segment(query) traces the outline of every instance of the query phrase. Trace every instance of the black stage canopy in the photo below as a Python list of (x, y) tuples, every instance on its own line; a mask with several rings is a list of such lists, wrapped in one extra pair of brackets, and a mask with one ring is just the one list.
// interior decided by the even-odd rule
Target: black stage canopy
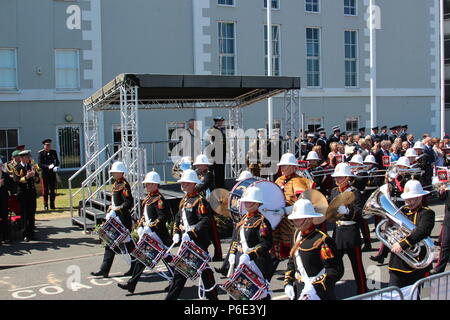
[(120, 74), (84, 101), (85, 106), (99, 110), (117, 110), (120, 105), (120, 88), (126, 88), (127, 92), (131, 92), (132, 88), (137, 87), (138, 91), (137, 98), (140, 109), (169, 109), (192, 108), (230, 108), (243, 107), (287, 91), (300, 89), (300, 77), (240, 76), (196, 75), (131, 74)]

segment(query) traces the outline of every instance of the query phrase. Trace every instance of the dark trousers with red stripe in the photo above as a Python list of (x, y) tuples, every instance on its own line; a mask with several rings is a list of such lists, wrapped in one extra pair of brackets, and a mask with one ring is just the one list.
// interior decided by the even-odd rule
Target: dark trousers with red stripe
[(445, 271), (446, 266), (449, 261), (450, 253), (450, 224), (446, 225), (444, 224), (442, 225), (441, 236), (441, 246), (438, 261), (434, 269), (436, 273), (440, 273)]
[(48, 200), (50, 196), (50, 207), (54, 207), (55, 200), (56, 194), (55, 192), (56, 188), (56, 175), (54, 174), (43, 174), (42, 177), (43, 199), (45, 207), (46, 206), (48, 206)]
[(338, 250), (338, 253), (342, 258), (344, 254), (347, 254), (350, 260), (352, 268), (356, 283), (357, 290), (357, 294), (363, 294), (367, 292), (367, 280), (365, 272), (362, 261), (362, 255), (360, 247), (354, 247), (350, 248)]
[(214, 254), (213, 261), (222, 261), (223, 257), (222, 256), (222, 252), (220, 240), (216, 222), (214, 216), (212, 216), (211, 219), (211, 232), (210, 234), (214, 248)]
[(368, 221), (365, 219), (361, 219), (359, 225), (362, 235), (363, 235), (364, 245), (366, 249), (372, 249), (371, 243), (370, 230), (369, 232)]

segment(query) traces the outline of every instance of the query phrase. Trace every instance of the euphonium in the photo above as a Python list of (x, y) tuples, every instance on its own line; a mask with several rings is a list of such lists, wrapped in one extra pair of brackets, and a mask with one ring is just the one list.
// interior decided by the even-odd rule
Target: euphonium
[[(377, 215), (385, 219), (376, 226), (376, 236), (381, 240), (390, 250), (395, 243), (399, 242), (409, 235), (416, 227), (396, 206), (392, 201), (389, 196), (382, 192), (384, 186), (375, 191), (367, 201), (363, 209), (363, 217), (366, 219), (373, 215)], [(411, 267), (417, 269), (423, 269), (432, 263), (434, 256), (434, 243), (429, 237), (422, 240), (411, 248), (401, 252), (397, 255)]]

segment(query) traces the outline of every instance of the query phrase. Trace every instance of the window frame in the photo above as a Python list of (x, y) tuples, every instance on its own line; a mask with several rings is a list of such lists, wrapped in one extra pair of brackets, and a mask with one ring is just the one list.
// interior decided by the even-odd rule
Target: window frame
[[(352, 135), (358, 133), (358, 130), (360, 121), (360, 117), (358, 116), (346, 116), (345, 121), (345, 131), (347, 135), (347, 136), (351, 133)], [(348, 128), (348, 122), (354, 122), (352, 121), (356, 121), (355, 130), (349, 131)]]
[[(278, 40), (276, 40), (276, 41), (278, 45), (278, 58), (276, 58), (273, 54), (272, 65), (272, 69), (274, 69), (274, 60), (278, 59), (278, 64), (279, 68), (278, 70), (278, 74), (272, 74), (272, 76), (281, 76), (282, 74), (282, 58), (281, 60), (282, 55), (281, 48), (282, 48), (281, 43), (281, 24), (272, 24), (272, 28), (274, 27), (278, 28)], [(267, 77), (268, 73), (268, 67), (267, 69), (268, 64), (266, 63), (268, 58), (268, 54), (267, 55), (266, 52), (267, 45), (266, 44), (268, 40), (266, 40), (266, 32), (267, 24), (263, 24), (263, 39), (264, 61), (264, 73)], [(272, 51), (274, 51), (273, 42), (274, 42), (273, 37), (272, 39)], [(272, 36), (273, 36), (273, 30), (272, 32)]]
[[(218, 74), (221, 75), (236, 75), (238, 70), (237, 65), (237, 37), (236, 39), (237, 31), (237, 25), (236, 21), (231, 21), (221, 20), (217, 22), (218, 29), (217, 27), (218, 34), (217, 38), (218, 44), (219, 71)], [(221, 53), (220, 50), (220, 40), (221, 42), (220, 33), (220, 24), (232, 24), (234, 25), (233, 44), (233, 51), (234, 53), (232, 55), (228, 53)], [(234, 59), (234, 70), (233, 74), (226, 74), (222, 73), (222, 59), (220, 59), (224, 56), (226, 57), (231, 55)], [(222, 38), (225, 39), (232, 39), (230, 38)]]
[[(281, 8), (281, 0), (272, 0), (270, 1), (275, 1), (279, 4), (278, 5), (277, 7), (273, 7), (272, 5), (271, 10), (280, 10)], [(266, 3), (264, 2), (268, 0), (263, 0), (263, 10), (267, 10), (267, 1)]]
[(219, 1), (221, 0), (217, 0), (217, 6), (222, 7), (236, 7), (236, 1), (234, 0), (230, 0), (234, 3), (230, 5), (231, 4), (220, 4)]
[[(8, 152), (7, 150), (12, 149), (14, 149), (15, 150), (17, 146), (21, 144), (20, 139), (20, 128), (18, 127), (0, 127), (0, 131), (5, 130), (3, 131), (12, 130), (16, 130), (17, 134), (17, 145), (9, 147), (9, 145), (6, 146), (8, 147), (2, 148), (4, 147), (0, 147), (0, 150), (5, 150), (7, 151), (6, 156), (6, 158), (1, 160), (3, 161), (4, 159), (4, 165), (5, 164), (11, 160), (13, 158), (8, 158)], [(7, 133), (6, 136), (7, 138)]]
[[(321, 12), (321, 1), (319, 0), (305, 0), (305, 11), (306, 13), (315, 14), (320, 14)], [(310, 1), (317, 1), (317, 10), (319, 11), (308, 11), (307, 8), (307, 2)]]
[[(313, 26), (306, 26), (305, 31), (305, 46), (306, 68), (306, 87), (315, 89), (316, 88), (322, 88), (322, 58), (321, 60), (322, 51), (321, 42), (322, 44), (321, 38), (322, 34), (321, 29), (321, 27)], [(311, 59), (314, 58), (316, 57), (309, 57), (308, 54), (308, 45), (307, 30), (309, 29), (317, 29), (318, 31), (318, 38), (319, 50), (317, 59)], [(308, 85), (308, 60), (318, 60), (319, 62), (319, 70), (318, 74), (319, 78), (319, 85), (317, 86), (312, 86)]]
[(7, 88), (9, 87), (0, 87), (0, 91), (5, 92), (17, 92), (19, 89), (18, 69), (18, 63), (17, 56), (18, 48), (14, 47), (0, 47), (0, 50), (6, 50), (4, 51), (11, 50), (14, 52), (13, 57), (14, 55), (15, 71), (15, 87)]
[[(359, 41), (359, 34), (358, 30), (350, 29), (344, 29), (344, 87), (347, 89), (352, 89), (359, 88), (359, 50), (358, 45)], [(353, 32), (355, 33), (355, 37), (356, 43), (354, 44), (355, 48), (355, 58), (347, 58), (345, 53), (346, 49), (346, 43), (345, 36), (346, 32)], [(346, 80), (347, 75), (346, 66), (346, 62), (348, 61), (354, 61), (355, 63), (355, 84), (356, 85), (352, 86), (347, 85)]]
[[(55, 60), (54, 59), (55, 65), (55, 90), (59, 92), (69, 92), (80, 91), (81, 89), (81, 80), (80, 59), (80, 49), (74, 48), (66, 48), (62, 49), (55, 49), (55, 56), (54, 54)], [(77, 88), (58, 88), (57, 77), (57, 71), (61, 68), (57, 68), (57, 53), (59, 52), (76, 52), (77, 74)]]
[[(57, 124), (55, 128), (55, 135), (56, 139), (55, 148), (57, 152), (57, 154), (61, 164), (59, 171), (72, 171), (76, 169), (78, 169), (84, 165), (84, 143), (83, 139), (84, 139), (83, 129), (84, 129), (82, 124), (70, 123), (72, 124)], [(62, 168), (62, 161), (63, 161), (61, 152), (61, 148), (59, 138), (59, 128), (63, 128), (65, 127), (77, 127), (79, 128), (80, 150), (80, 167), (64, 168)]]
[(358, 15), (358, 2), (357, 0), (353, 0), (354, 2), (354, 6), (355, 14), (347, 14), (346, 15), (345, 10), (347, 7), (351, 8), (351, 6), (346, 6), (345, 3), (346, 0), (344, 0), (344, 16), (355, 17), (359, 16)]

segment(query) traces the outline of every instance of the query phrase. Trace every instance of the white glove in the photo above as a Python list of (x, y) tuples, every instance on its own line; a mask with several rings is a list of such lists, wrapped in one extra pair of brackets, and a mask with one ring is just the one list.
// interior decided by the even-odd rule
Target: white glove
[(140, 240), (145, 232), (144, 229), (145, 228), (140, 227), (139, 227), (137, 231), (139, 238)]
[(48, 168), (50, 169), (48, 170), (52, 170), (55, 166), (56, 165), (52, 164), (51, 165), (50, 164)]
[(106, 220), (108, 220), (112, 218), (115, 218), (117, 215), (115, 211), (113, 210), (111, 210), (106, 216)]
[(287, 295), (290, 300), (294, 300), (295, 298), (295, 294), (294, 287), (291, 285), (286, 285), (284, 289), (285, 294)]
[(182, 239), (181, 237), (182, 242), (186, 242), (191, 240), (190, 237), (186, 231), (184, 234), (183, 232)]
[(180, 236), (177, 232), (175, 235), (174, 233), (172, 240), (174, 244), (176, 244), (180, 242)]
[(59, 168), (58, 167), (54, 167), (53, 170), (55, 173), (57, 172)]
[(345, 215), (349, 213), (349, 209), (346, 206), (342, 205), (338, 207), (337, 213), (340, 214), (341, 214)]
[(228, 260), (230, 266), (234, 266), (236, 259), (236, 255), (234, 254), (230, 254)]
[(317, 294), (316, 291), (312, 285), (308, 287), (305, 287), (302, 291), (300, 295), (299, 300), (320, 300), (320, 299)]
[(243, 254), (240, 256), (239, 263), (240, 264), (248, 264), (251, 260), (249, 255), (247, 254)]
[(146, 226), (143, 228), (143, 233), (147, 233), (148, 234), (152, 232), (150, 227)]

